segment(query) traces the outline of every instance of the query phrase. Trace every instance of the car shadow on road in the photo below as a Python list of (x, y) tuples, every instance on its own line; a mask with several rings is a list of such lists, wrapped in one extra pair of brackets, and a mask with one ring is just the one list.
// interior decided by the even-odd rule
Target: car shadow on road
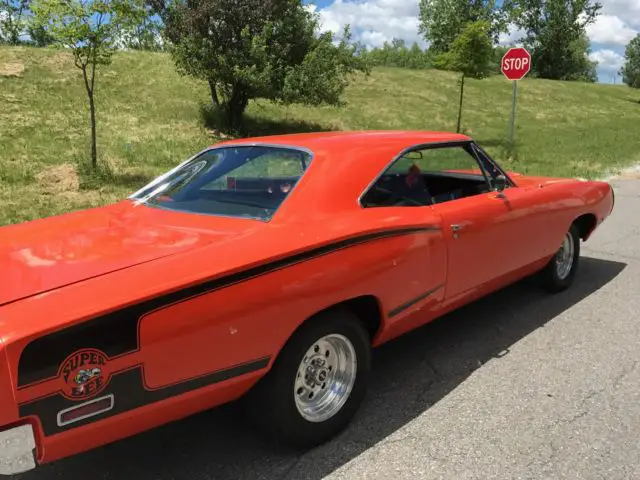
[(52, 478), (87, 479), (91, 478), (139, 480), (200, 479), (321, 479), (373, 446), (429, 409), (490, 360), (507, 355), (511, 346), (613, 280), (627, 266), (622, 263), (582, 256), (580, 271), (571, 289), (556, 295), (545, 294), (531, 278), (509, 287), (448, 315), (379, 348), (375, 351), (373, 381), (367, 399), (349, 428), (334, 440), (311, 451), (298, 455), (278, 451), (244, 422), (236, 405), (223, 406), (80, 455), (41, 467), (18, 478), (43, 480)]

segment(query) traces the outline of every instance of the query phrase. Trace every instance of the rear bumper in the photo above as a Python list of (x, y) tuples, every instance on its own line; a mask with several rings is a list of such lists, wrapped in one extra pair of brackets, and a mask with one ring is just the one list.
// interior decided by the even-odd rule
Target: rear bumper
[(34, 451), (36, 446), (35, 442), (35, 438), (32, 426), (27, 424), (0, 431), (0, 475), (13, 475), (25, 472), (34, 469), (36, 466)]

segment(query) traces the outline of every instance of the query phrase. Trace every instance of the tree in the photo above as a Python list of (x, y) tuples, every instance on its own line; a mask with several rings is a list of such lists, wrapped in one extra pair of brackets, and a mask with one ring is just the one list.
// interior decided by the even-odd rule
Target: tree
[(163, 30), (163, 25), (159, 18), (153, 14), (151, 6), (146, 5), (141, 5), (143, 10), (138, 17), (138, 21), (130, 24), (127, 28), (121, 31), (117, 47), (137, 50), (158, 51), (164, 49), (164, 44), (162, 36)]
[(25, 33), (25, 17), (29, 9), (29, 0), (0, 0), (0, 43), (6, 43), (14, 45), (21, 43), (21, 36)]
[(75, 66), (81, 70), (89, 102), (91, 129), (91, 159), (93, 168), (97, 168), (97, 156), (95, 90), (96, 70), (98, 65), (110, 64), (116, 41), (120, 30), (136, 20), (140, 12), (139, 8), (141, 4), (133, 0), (32, 0), (33, 28), (40, 28), (50, 36), (54, 43), (69, 49), (74, 56)]
[(595, 81), (595, 64), (588, 59), (589, 43), (586, 33), (586, 26), (594, 22), (601, 7), (599, 2), (591, 0), (506, 0), (513, 22), (526, 32), (524, 43), (532, 53), (532, 70), (538, 77), (559, 80), (576, 80)]
[(489, 26), (486, 34), (492, 39), (493, 43), (497, 43), (500, 34), (506, 30), (507, 24), (506, 8), (498, 8), (496, 0), (420, 0), (420, 25), (419, 30), (429, 44), (429, 49), (437, 55), (449, 51), (453, 43), (468, 24), (480, 21), (488, 22)]
[(413, 69), (423, 69), (427, 68), (431, 65), (430, 54), (422, 49), (417, 43), (413, 43), (412, 47), (408, 49), (404, 41), (394, 38), (391, 43), (385, 41), (382, 48), (378, 47), (369, 50), (365, 50), (360, 53), (370, 66), (386, 66)]
[(53, 38), (44, 27), (36, 25), (31, 22), (27, 23), (27, 35), (29, 39), (28, 43), (34, 46), (39, 47), (45, 47), (53, 44), (54, 40)]
[(640, 33), (633, 39), (632, 39), (625, 49), (625, 62), (620, 72), (624, 83), (630, 87), (640, 89)]
[(457, 132), (460, 132), (463, 102), (465, 77), (484, 78), (492, 73), (492, 64), (494, 52), (492, 41), (488, 34), (491, 27), (489, 21), (478, 21), (468, 24), (454, 40), (449, 51), (442, 54), (436, 59), (436, 67), (461, 73), (460, 88), (460, 95), (457, 126)]
[(161, 15), (165, 26), (165, 35), (171, 44), (170, 50), (180, 72), (208, 81), (213, 105), (221, 109), (228, 126), (234, 129), (242, 128), (243, 115), (250, 99), (263, 98), (285, 103), (339, 104), (341, 95), (348, 84), (350, 74), (356, 71), (368, 71), (362, 56), (356, 56), (356, 47), (350, 44), (349, 29), (345, 29), (342, 40), (335, 45), (333, 35), (329, 33), (318, 34), (319, 20), (317, 15), (305, 8), (300, 0), (149, 0)]

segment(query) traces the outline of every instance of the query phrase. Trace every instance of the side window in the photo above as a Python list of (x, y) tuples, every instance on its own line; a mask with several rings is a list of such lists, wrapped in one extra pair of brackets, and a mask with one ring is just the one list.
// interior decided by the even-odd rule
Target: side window
[(490, 187), (486, 171), (479, 164), (468, 145), (455, 145), (433, 147), (418, 149), (408, 152), (390, 165), (363, 196), (361, 202), (364, 207), (404, 206), (421, 206), (438, 204), (488, 192)]

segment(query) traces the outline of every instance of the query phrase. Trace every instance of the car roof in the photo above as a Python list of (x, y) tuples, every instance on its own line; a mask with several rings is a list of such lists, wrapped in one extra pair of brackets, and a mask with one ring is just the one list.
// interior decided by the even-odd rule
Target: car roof
[(284, 145), (303, 148), (313, 151), (317, 150), (342, 152), (347, 149), (369, 146), (377, 142), (389, 147), (401, 150), (417, 144), (422, 144), (471, 141), (471, 138), (465, 135), (448, 132), (432, 131), (386, 130), (367, 130), (363, 131), (342, 131), (318, 132), (264, 136), (224, 141), (215, 146), (249, 144), (263, 144)]
[(359, 209), (358, 198), (368, 186), (393, 160), (400, 153), (410, 147), (434, 144), (454, 144), (472, 141), (469, 136), (448, 132), (426, 131), (372, 130), (360, 131), (320, 132), (255, 137), (221, 142), (213, 147), (219, 147), (239, 145), (267, 145), (303, 148), (313, 153), (313, 161), (308, 173), (304, 174), (300, 182), (293, 190), (290, 198), (281, 205), (278, 212), (274, 218), (274, 222), (300, 218), (308, 219), (316, 215), (322, 216), (330, 212), (345, 211)]

